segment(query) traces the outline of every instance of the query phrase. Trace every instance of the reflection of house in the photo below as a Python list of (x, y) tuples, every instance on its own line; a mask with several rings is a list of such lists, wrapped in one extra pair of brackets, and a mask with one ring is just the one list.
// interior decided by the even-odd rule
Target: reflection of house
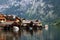
[(2, 14), (0, 14), (0, 22), (6, 22), (6, 19), (4, 15)]

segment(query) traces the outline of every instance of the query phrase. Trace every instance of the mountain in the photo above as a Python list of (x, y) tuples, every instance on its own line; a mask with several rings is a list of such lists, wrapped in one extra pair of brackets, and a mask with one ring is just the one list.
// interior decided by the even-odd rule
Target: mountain
[(52, 22), (54, 24), (52, 25), (59, 26), (60, 28), (60, 18), (57, 19)]
[(23, 18), (30, 19), (38, 19), (44, 22), (51, 22), (57, 18), (60, 17), (60, 0), (0, 0), (0, 12), (4, 13), (5, 14), (13, 14)]

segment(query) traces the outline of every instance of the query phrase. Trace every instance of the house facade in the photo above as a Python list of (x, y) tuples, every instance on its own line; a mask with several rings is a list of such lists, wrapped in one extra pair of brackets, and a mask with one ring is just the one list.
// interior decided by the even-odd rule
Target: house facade
[(6, 22), (6, 19), (4, 15), (2, 14), (0, 14), (0, 22)]

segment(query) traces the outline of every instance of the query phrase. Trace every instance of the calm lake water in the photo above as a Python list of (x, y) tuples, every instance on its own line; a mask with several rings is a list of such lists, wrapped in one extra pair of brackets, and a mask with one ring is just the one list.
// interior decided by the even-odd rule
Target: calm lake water
[[(3, 31), (0, 31), (0, 36), (2, 35), (3, 36), (2, 38), (4, 38), (5, 40), (60, 40), (60, 29), (57, 26), (49, 26), (49, 29), (48, 30), (42, 29), (42, 30), (28, 30), (27, 32), (26, 30), (20, 30), (20, 32), (19, 33), (12, 33), (12, 32), (3, 32)], [(1, 38), (1, 37), (0, 38)], [(0, 40), (1, 40), (1, 39)]]

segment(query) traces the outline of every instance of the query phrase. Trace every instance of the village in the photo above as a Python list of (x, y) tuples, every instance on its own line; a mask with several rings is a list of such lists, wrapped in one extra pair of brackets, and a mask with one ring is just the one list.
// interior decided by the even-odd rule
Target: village
[[(20, 29), (24, 29), (29, 30), (29, 29), (34, 30), (40, 29), (41, 30), (42, 29), (42, 25), (41, 21), (37, 20), (27, 20), (23, 18), (18, 17), (14, 15), (9, 15), (1, 14), (0, 12), (0, 31), (2, 29), (10, 31), (14, 31), (13, 30), (15, 26), (16, 28), (20, 30)], [(19, 28), (17, 28), (17, 27), (18, 27)]]
[[(41, 31), (44, 27), (45, 28), (44, 26), (43, 28), (43, 26), (40, 20), (28, 20), (24, 18), (21, 18), (15, 15), (9, 15), (1, 14), (0, 12), (0, 40), (10, 40), (8, 39), (14, 40), (18, 40), (18, 37), (21, 36), (21, 32), (30, 32), (31, 35), (33, 35), (33, 31), (41, 30), (39, 31)], [(47, 29), (48, 28), (46, 24), (46, 28)], [(7, 36), (8, 36), (8, 37), (7, 38)], [(11, 37), (13, 38), (10, 38)], [(15, 38), (14, 39), (14, 37), (15, 37)]]

